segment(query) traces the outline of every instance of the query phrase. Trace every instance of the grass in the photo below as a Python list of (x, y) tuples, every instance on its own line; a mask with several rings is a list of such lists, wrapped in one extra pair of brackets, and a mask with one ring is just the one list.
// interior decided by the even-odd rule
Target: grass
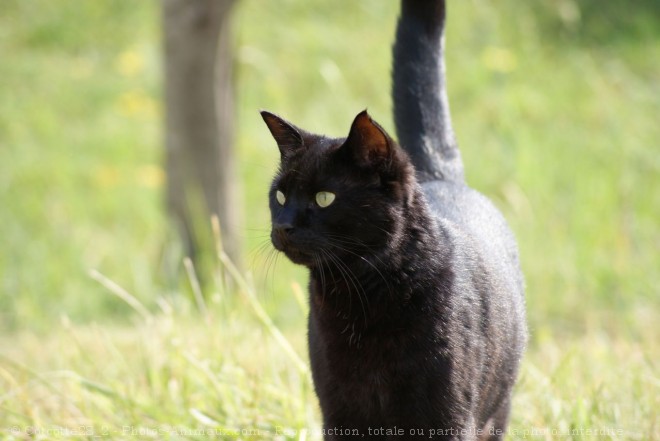
[[(66, 430), (82, 430), (89, 439), (94, 435), (110, 439), (158, 438), (179, 439), (175, 434), (185, 434), (181, 439), (263, 439), (263, 435), (245, 436), (246, 432), (261, 433), (305, 428), (316, 419), (311, 405), (312, 391), (308, 368), (262, 310), (253, 290), (239, 274), (237, 281), (245, 288), (243, 297), (238, 298), (220, 289), (215, 300), (204, 306), (202, 315), (196, 305), (180, 296), (172, 302), (160, 297), (157, 311), (144, 313), (144, 307), (136, 304), (136, 315), (141, 317), (130, 326), (76, 325), (65, 319), (56, 328), (55, 333), (44, 341), (31, 333), (20, 334), (21, 345), (2, 354), (3, 367), (0, 374), (8, 392), (0, 398), (4, 411), (3, 424), (5, 435), (27, 436), (41, 428), (51, 428), (46, 439), (68, 438)], [(40, 361), (22, 359), (26, 352), (40, 355)], [(299, 336), (291, 340), (300, 348), (304, 342)], [(112, 358), (112, 364), (98, 363)], [(98, 277), (109, 285), (113, 283)], [(302, 318), (303, 310), (296, 312)]]
[[(71, 439), (63, 429), (90, 428), (107, 439), (277, 439), (304, 439), (314, 439), (319, 423), (316, 401), (305, 368), (305, 310), (298, 287), (305, 285), (305, 274), (280, 258), (275, 268), (258, 248), (267, 241), (268, 217), (264, 194), (277, 159), (277, 149), (255, 110), (266, 107), (311, 130), (332, 135), (344, 135), (354, 114), (366, 107), (390, 131), (389, 50), (396, 17), (396, 3), (373, 0), (354, 2), (241, 1), (235, 12), (238, 150), (244, 187), (246, 271), (230, 291), (222, 280), (197, 297), (166, 224), (162, 208), (160, 56), (158, 2), (5, 0), (0, 18), (0, 50), (9, 62), (0, 63), (0, 330), (0, 439), (32, 439), (25, 428), (51, 429), (40, 439)], [(470, 184), (493, 199), (507, 217), (518, 237), (526, 279), (531, 338), (515, 397), (510, 439), (660, 440), (659, 311), (660, 236), (657, 213), (660, 196), (660, 161), (657, 155), (660, 71), (657, 2), (639, 1), (622, 12), (616, 3), (542, 1), (528, 6), (509, 0), (491, 4), (474, 0), (451, 3), (447, 40), (450, 102)], [(133, 307), (97, 279), (120, 285), (131, 295)], [(90, 268), (105, 276), (89, 277)]]
[[(6, 392), (0, 398), (3, 433), (11, 439), (28, 439), (35, 435), (45, 435), (44, 439), (65, 439), (79, 435), (84, 439), (215, 439), (319, 439), (319, 416), (307, 365), (300, 361), (305, 351), (304, 332), (292, 330), (283, 336), (263, 310), (252, 286), (235, 271), (242, 296), (218, 289), (216, 299), (200, 309), (191, 301), (179, 296), (175, 302), (157, 298), (158, 309), (145, 315), (138, 306), (131, 326), (81, 325), (63, 319), (46, 338), (24, 331), (0, 341), (6, 349), (0, 357), (0, 384)], [(650, 333), (637, 342), (596, 332), (559, 341), (548, 334), (539, 336), (524, 362), (513, 405), (510, 439), (655, 439), (658, 429), (657, 361), (651, 356), (659, 351), (658, 340)], [(304, 302), (295, 312), (299, 322), (306, 317)]]

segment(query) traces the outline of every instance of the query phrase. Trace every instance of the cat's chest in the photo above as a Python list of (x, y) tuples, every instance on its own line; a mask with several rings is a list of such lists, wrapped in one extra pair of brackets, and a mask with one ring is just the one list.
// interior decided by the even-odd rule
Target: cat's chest
[(336, 319), (337, 326), (318, 323), (309, 323), (314, 329), (310, 334), (310, 353), (313, 370), (318, 391), (332, 401), (351, 408), (366, 417), (387, 414), (396, 406), (401, 394), (406, 391), (405, 383), (415, 376), (415, 370), (419, 371), (418, 351), (411, 353), (411, 343), (406, 341), (407, 333), (377, 332), (362, 329), (359, 325)]
[[(311, 291), (309, 334), (310, 359), (317, 389), (327, 400), (338, 403), (354, 403), (355, 411), (367, 416), (389, 414), (396, 409), (402, 395), (410, 392), (410, 379), (417, 378), (422, 385), (427, 383), (422, 377), (429, 374), (428, 360), (439, 346), (435, 343), (440, 330), (433, 309), (417, 301), (408, 301), (404, 295), (394, 296), (384, 295), (379, 298), (372, 296), (365, 305), (366, 316), (358, 299), (353, 298), (351, 302), (337, 302), (325, 291)], [(312, 283), (311, 290), (318, 289), (318, 284)], [(422, 297), (413, 295), (416, 300)]]
[(336, 326), (341, 326), (340, 333), (351, 335), (359, 336), (357, 324), (365, 324), (377, 320), (397, 309), (405, 306), (410, 296), (410, 289), (399, 282), (398, 277), (383, 270), (363, 272), (357, 275), (347, 267), (344, 271), (334, 274), (312, 274), (309, 285), (311, 306), (317, 309), (326, 316), (330, 314), (331, 324), (342, 322)]
[(391, 381), (391, 378), (401, 373), (402, 367), (408, 364), (414, 344), (409, 339), (415, 340), (415, 329), (396, 322), (386, 315), (379, 320), (370, 320), (361, 312), (350, 312), (332, 308), (323, 303), (312, 306), (310, 328), (310, 348), (313, 354), (326, 365), (336, 380), (346, 384), (351, 383), (366, 384), (376, 387)]

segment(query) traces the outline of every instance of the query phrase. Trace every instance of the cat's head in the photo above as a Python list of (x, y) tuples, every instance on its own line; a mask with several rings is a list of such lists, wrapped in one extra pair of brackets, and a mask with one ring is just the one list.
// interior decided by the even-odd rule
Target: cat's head
[(366, 254), (379, 251), (397, 239), (407, 203), (415, 187), (414, 170), (406, 154), (379, 124), (373, 121), (365, 110), (357, 115), (346, 138), (330, 138), (309, 133), (273, 114), (265, 111), (261, 113), (279, 148), (281, 155), (280, 166), (271, 186), (269, 195), (272, 225), (271, 240), (276, 249), (285, 253), (292, 262), (310, 267), (338, 259), (343, 262), (359, 259)]

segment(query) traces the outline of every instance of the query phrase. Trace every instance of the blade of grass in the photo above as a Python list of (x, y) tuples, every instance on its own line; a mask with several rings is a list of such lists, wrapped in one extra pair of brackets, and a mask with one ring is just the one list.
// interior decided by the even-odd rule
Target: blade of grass
[(207, 324), (211, 323), (208, 310), (202, 292), (198, 277), (195, 270), (194, 265), (191, 259), (186, 256), (183, 261), (184, 265), (198, 309), (204, 317)]
[(259, 302), (253, 289), (224, 251), (219, 251), (219, 258), (229, 274), (238, 285), (240, 289), (245, 295), (256, 316), (275, 339), (301, 373), (309, 378), (310, 372), (308, 366), (299, 356), (288, 341), (273, 322), (268, 314)]
[(303, 313), (306, 315), (308, 314), (308, 306), (305, 300), (305, 296), (301, 287), (299, 283), (294, 281), (291, 285), (292, 290), (295, 298)]
[(115, 295), (124, 301), (143, 317), (149, 324), (153, 321), (153, 317), (143, 304), (119, 285), (105, 276), (95, 269), (91, 269), (89, 273), (90, 277), (97, 281)]

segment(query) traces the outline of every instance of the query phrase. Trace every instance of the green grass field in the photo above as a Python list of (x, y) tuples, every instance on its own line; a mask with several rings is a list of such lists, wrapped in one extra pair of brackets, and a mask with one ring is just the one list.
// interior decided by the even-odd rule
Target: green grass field
[[(3, 0), (0, 26), (0, 439), (318, 439), (319, 414), (307, 366), (305, 336), (305, 274), (280, 257), (275, 264), (259, 249), (269, 240), (266, 191), (279, 154), (256, 110), (267, 108), (313, 131), (344, 136), (354, 115), (364, 108), (393, 133), (389, 92), (390, 49), (397, 10), (396, 3), (377, 0), (320, 2), (241, 0), (235, 12), (237, 142), (243, 187), (245, 269), (240, 275), (218, 257), (218, 282), (195, 297), (195, 277), (186, 271), (164, 216), (159, 2), (149, 1)], [(491, 198), (507, 217), (518, 238), (527, 285), (530, 343), (515, 396), (509, 439), (560, 440), (660, 440), (660, 154), (660, 6), (651, 0), (632, 3), (586, 0), (530, 2), (450, 1), (447, 62), (453, 119), (471, 185)]]

